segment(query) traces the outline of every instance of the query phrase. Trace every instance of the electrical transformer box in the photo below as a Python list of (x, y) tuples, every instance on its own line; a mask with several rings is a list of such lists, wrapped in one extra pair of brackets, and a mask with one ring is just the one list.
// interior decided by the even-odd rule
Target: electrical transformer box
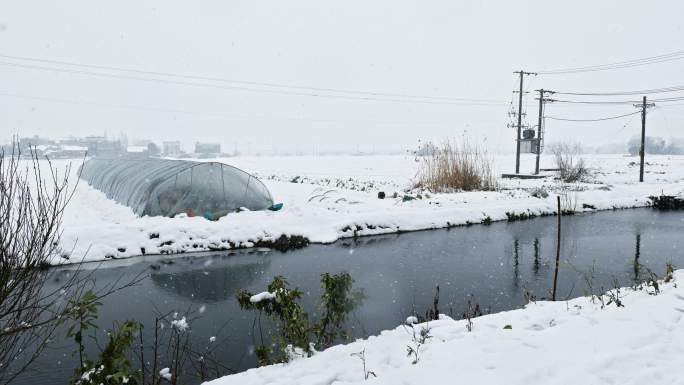
[(538, 152), (539, 148), (539, 140), (537, 139), (529, 139), (527, 140), (521, 140), (520, 143), (520, 152), (523, 153), (531, 153), (535, 154)]
[(535, 137), (535, 130), (533, 129), (526, 129), (522, 131), (523, 137), (523, 139), (527, 140), (532, 139)]

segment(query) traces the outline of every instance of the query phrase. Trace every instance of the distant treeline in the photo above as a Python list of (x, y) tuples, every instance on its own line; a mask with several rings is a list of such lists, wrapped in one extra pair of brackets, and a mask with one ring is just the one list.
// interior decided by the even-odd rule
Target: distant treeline
[[(645, 137), (645, 152), (648, 154), (657, 154), (680, 155), (684, 154), (684, 139), (674, 139), (666, 140), (662, 137), (650, 136)], [(630, 139), (628, 143), (628, 151), (630, 155), (638, 155), (641, 146), (640, 137), (636, 136)]]

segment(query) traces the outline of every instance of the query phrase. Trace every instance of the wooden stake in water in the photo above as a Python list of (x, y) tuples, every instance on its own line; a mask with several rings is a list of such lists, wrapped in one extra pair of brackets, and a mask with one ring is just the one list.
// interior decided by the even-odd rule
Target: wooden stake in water
[(556, 259), (555, 270), (553, 284), (552, 296), (552, 300), (555, 301), (556, 299), (556, 291), (558, 274), (559, 266), (560, 250), (561, 238), (561, 215), (562, 217), (560, 196), (557, 196), (557, 215), (558, 219), (557, 226), (557, 238)]

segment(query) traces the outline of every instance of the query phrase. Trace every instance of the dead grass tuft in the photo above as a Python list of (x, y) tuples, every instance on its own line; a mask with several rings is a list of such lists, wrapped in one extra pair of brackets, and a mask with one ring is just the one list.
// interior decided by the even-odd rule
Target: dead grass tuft
[(564, 182), (576, 182), (581, 181), (589, 176), (589, 172), (581, 155), (581, 146), (577, 144), (560, 143), (552, 146), (551, 150), (555, 158), (556, 166), (559, 171), (559, 177)]
[(415, 187), (420, 188), (426, 188), (434, 192), (473, 191), (478, 190), (493, 190), (497, 187), (493, 169), (493, 163), (485, 150), (465, 140), (459, 143), (447, 141), (440, 147), (436, 147), (432, 153), (416, 158), (422, 164), (417, 175)]

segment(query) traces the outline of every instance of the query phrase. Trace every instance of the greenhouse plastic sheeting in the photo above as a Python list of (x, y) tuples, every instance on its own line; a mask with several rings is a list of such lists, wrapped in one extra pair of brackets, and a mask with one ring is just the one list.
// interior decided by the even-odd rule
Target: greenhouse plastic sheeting
[(252, 210), (263, 210), (273, 205), (271, 194), (261, 181), (255, 177), (237, 168), (217, 162), (200, 162), (151, 158), (143, 159), (128, 159), (122, 158), (110, 159), (94, 158), (87, 161), (81, 168), (81, 176), (88, 184), (105, 193), (107, 197), (132, 208), (136, 214), (141, 215), (172, 217), (184, 213), (190, 216), (201, 216), (213, 220), (241, 208)]

